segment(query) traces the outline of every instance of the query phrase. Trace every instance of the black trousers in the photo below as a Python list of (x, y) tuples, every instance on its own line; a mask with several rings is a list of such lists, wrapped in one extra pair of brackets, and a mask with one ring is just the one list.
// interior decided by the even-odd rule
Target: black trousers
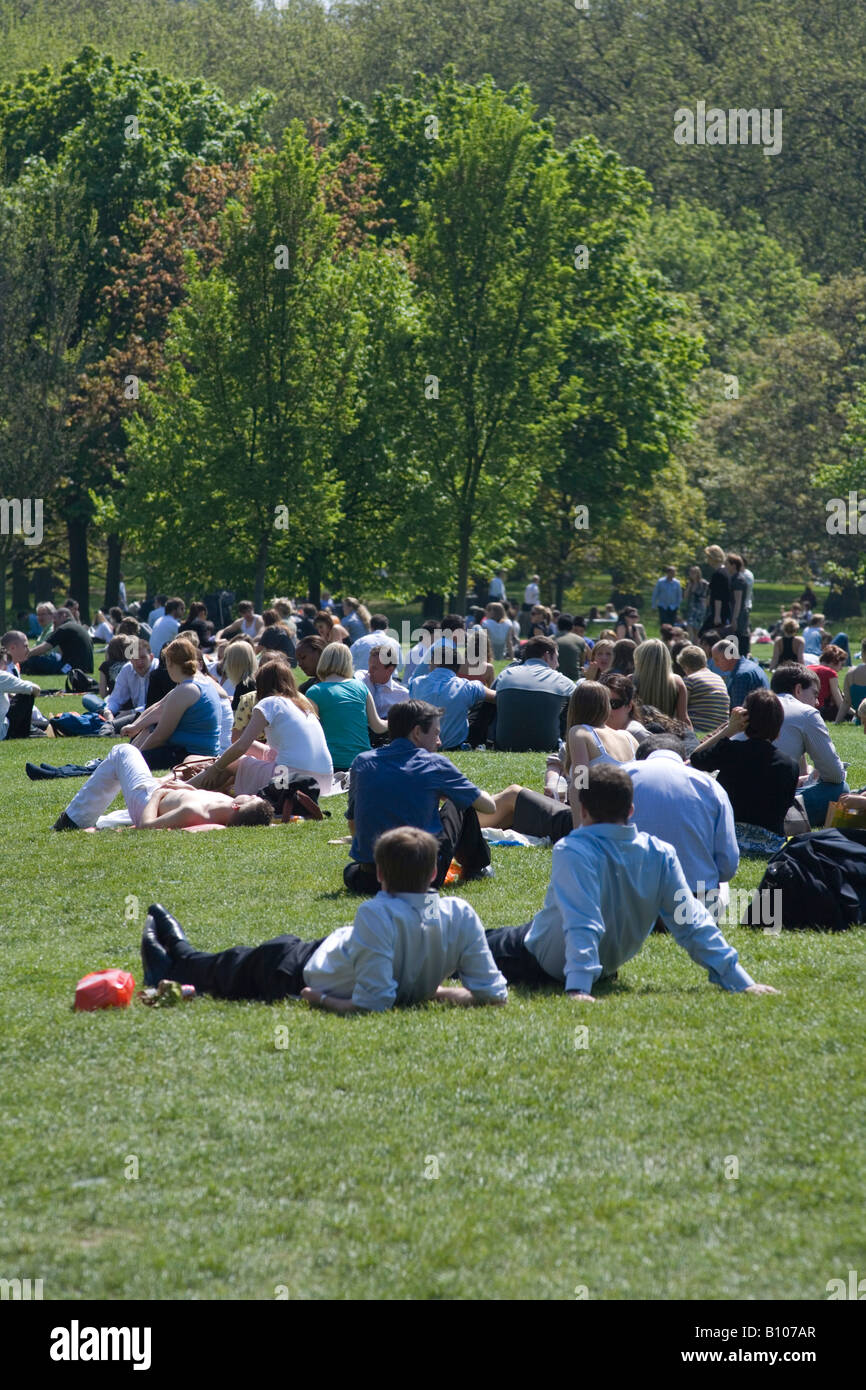
[(31, 727), (32, 714), (35, 698), (35, 693), (24, 694), (20, 693), (11, 695), (9, 705), (7, 739), (24, 738), (29, 738)]
[(658, 611), (660, 627), (666, 623), (673, 626), (677, 625), (677, 620), (678, 608), (667, 608), (659, 607)]
[(467, 740), (473, 748), (477, 748), (491, 736), (491, 727), (495, 721), (496, 711), (496, 703), (484, 701), (473, 707), (468, 716), (468, 722), (469, 726)]
[(525, 939), (532, 924), (528, 923), (522, 926), (490, 930), (486, 932), (487, 943), (496, 965), (509, 984), (523, 984), (533, 986), (555, 984), (562, 985), (562, 981), (557, 981), (545, 971), (525, 944)]
[(188, 750), (179, 745), (168, 743), (163, 745), (142, 750), (142, 755), (152, 771), (166, 771), (183, 762), (188, 755)]
[[(467, 877), (473, 876), (490, 863), (490, 851), (483, 837), (477, 814), (472, 807), (462, 811), (447, 797), (441, 804), (439, 810), (442, 829), (437, 837), (439, 844), (436, 879), (433, 886), (441, 888), (453, 858), (458, 860)], [(354, 861), (345, 866), (343, 876), (345, 886), (352, 892), (364, 895), (374, 895), (380, 890), (374, 864), (359, 863)]]
[(199, 952), (188, 942), (178, 943), (173, 949), (171, 967), (166, 977), (182, 983), (194, 985), (198, 992), (233, 1000), (245, 999), (272, 1002), (290, 995), (298, 995), (304, 987), (303, 969), (323, 939), (306, 941), (292, 935), (283, 935), (254, 948), (238, 946), (216, 953)]
[(516, 800), (512, 828), (519, 833), (540, 838), (548, 837), (554, 844), (574, 830), (572, 810), (569, 805), (560, 803), (533, 791), (524, 789), (519, 794)]

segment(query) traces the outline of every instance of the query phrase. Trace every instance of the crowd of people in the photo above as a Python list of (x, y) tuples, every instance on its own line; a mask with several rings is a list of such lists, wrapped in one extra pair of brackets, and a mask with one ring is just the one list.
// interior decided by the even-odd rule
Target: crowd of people
[[(508, 602), (504, 572), (492, 577), (487, 605), (429, 620), (402, 646), (385, 613), (372, 613), (356, 598), (323, 596), (319, 606), (278, 597), (260, 614), (244, 599), (233, 621), (219, 626), (203, 604), (158, 593), (153, 601), (113, 608), (86, 626), (74, 601), (37, 606), (35, 621), (0, 638), (0, 723), (4, 737), (44, 731), (30, 674), (97, 677), (84, 703), (121, 742), (92, 768), (26, 765), (31, 778), (90, 774), (54, 825), (64, 831), (94, 827), (120, 792), (133, 825), (142, 829), (267, 825), (285, 811), (321, 818), (320, 799), (346, 790), (349, 852), (342, 879), (349, 892), (366, 897), (352, 926), (314, 943), (293, 937), (211, 956), (194, 950), (176, 920), (155, 903), (142, 943), (147, 980), (176, 979), (228, 998), (303, 997), (343, 1012), (433, 996), (461, 1003), (505, 1002), (508, 983), (561, 982), (572, 998), (590, 1000), (593, 985), (635, 954), (658, 920), (727, 989), (765, 992), (743, 969), (699, 895), (708, 888), (724, 893), (743, 853), (770, 855), (796, 826), (824, 826), (828, 805), (850, 792), (826, 724), (866, 714), (866, 642), (854, 666), (844, 632), (830, 637), (809, 593), (783, 611), (773, 631), (751, 630), (753, 577), (740, 556), (707, 546), (707, 577), (693, 565), (684, 587), (669, 565), (651, 593), (660, 635), (649, 638), (636, 607), (572, 614), (542, 604), (537, 574), (524, 586), (522, 605)], [(550, 840), (555, 852), (547, 897), (530, 924), (484, 932), (476, 913), (460, 899), (438, 897), (439, 887), (491, 874), (491, 831)], [(469, 748), (546, 753), (544, 776), (538, 785), (482, 790), (461, 773), (446, 753)], [(440, 988), (454, 970), (464, 980), (461, 990)], [(752, 657), (752, 641), (768, 645), (764, 665)], [(95, 669), (94, 642), (105, 642), (103, 662)]]

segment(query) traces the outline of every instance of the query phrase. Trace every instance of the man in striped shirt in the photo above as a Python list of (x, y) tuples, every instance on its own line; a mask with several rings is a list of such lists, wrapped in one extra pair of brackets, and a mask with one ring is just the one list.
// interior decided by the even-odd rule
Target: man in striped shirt
[(683, 673), (688, 696), (688, 714), (695, 731), (699, 733), (711, 733), (727, 720), (730, 710), (730, 703), (726, 685), (722, 677), (707, 668), (707, 658), (701, 647), (690, 645), (681, 650), (677, 659)]

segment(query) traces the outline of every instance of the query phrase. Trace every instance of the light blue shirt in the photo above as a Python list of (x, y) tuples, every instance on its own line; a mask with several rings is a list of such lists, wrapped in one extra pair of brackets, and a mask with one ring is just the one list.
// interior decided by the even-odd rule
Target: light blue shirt
[(386, 1011), (396, 1003), (409, 1004), (432, 998), (442, 982), (457, 973), (465, 987), (482, 1000), (506, 1000), (507, 983), (493, 961), (481, 920), (467, 901), (432, 891), (389, 895), (382, 891), (358, 908), (353, 924), (335, 930), (321, 943), (303, 970), (305, 982), (310, 987), (341, 998), (349, 998), (360, 1009), (377, 1012)]
[(518, 663), (505, 668), (496, 679), (493, 687), (498, 691), (509, 689), (529, 690), (557, 695), (564, 700), (569, 699), (575, 687), (575, 682), (558, 670), (550, 667), (542, 658), (530, 658), (522, 663)]
[(727, 943), (706, 908), (691, 894), (672, 846), (629, 825), (598, 823), (577, 828), (553, 847), (551, 878), (543, 907), (531, 923), (524, 943), (548, 975), (565, 982), (565, 990), (589, 993), (596, 979), (613, 974), (639, 951), (660, 915), (677, 943), (699, 964), (707, 969), (711, 982), (738, 993), (755, 982), (738, 963), (737, 951)]
[(410, 699), (426, 701), (444, 711), (441, 717), (440, 732), (442, 749), (457, 749), (467, 738), (469, 729), (468, 718), (469, 710), (486, 698), (486, 688), (480, 681), (464, 680), (445, 667), (435, 667), (427, 673), (413, 677), (409, 684)]
[(682, 587), (679, 580), (675, 579), (671, 580), (663, 577), (657, 581), (652, 594), (651, 607), (655, 608), (678, 609), (682, 600)]
[(162, 648), (177, 637), (180, 627), (179, 621), (175, 617), (164, 615), (153, 624), (152, 629), (150, 643), (152, 654), (158, 658)]
[(701, 882), (707, 890), (730, 880), (737, 871), (739, 856), (732, 805), (726, 792), (713, 777), (687, 766), (673, 750), (656, 750), (645, 759), (624, 763), (623, 767), (632, 778), (634, 789), (634, 811), (632, 822), (639, 831), (669, 843), (674, 847), (688, 885), (694, 893)]

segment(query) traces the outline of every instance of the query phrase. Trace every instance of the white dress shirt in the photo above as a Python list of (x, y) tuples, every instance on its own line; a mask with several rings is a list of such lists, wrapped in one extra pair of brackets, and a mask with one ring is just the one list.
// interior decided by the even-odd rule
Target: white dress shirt
[(739, 857), (733, 812), (728, 795), (713, 777), (686, 765), (677, 753), (671, 750), (656, 750), (645, 759), (624, 763), (623, 768), (631, 775), (634, 791), (634, 811), (632, 822), (638, 830), (671, 844), (675, 849), (688, 885), (694, 894), (700, 882), (705, 889), (716, 888), (733, 877), (738, 867)]
[(127, 662), (119, 671), (114, 687), (106, 701), (107, 708), (113, 714), (118, 714), (126, 705), (135, 710), (144, 710), (146, 703), (147, 684), (151, 673), (158, 665), (156, 658), (152, 658), (148, 672), (143, 676), (139, 676), (131, 662)]
[(393, 675), (384, 683), (375, 683), (370, 676), (369, 670), (356, 671), (355, 678), (367, 688), (372, 695), (375, 707), (380, 718), (387, 719), (388, 710), (394, 705), (410, 699), (408, 688), (395, 679)]
[(426, 893), (386, 894), (383, 890), (358, 908), (353, 924), (333, 931), (319, 946), (303, 970), (307, 986), (343, 998), (350, 998), (358, 1008), (378, 1012), (387, 1010), (396, 1003), (409, 1004), (431, 999), (442, 982), (456, 973), (472, 994), (484, 999), (507, 999), (507, 983), (493, 961), (482, 924), (472, 905), (458, 897), (441, 897), (432, 889)]
[(784, 721), (781, 732), (774, 742), (778, 749), (798, 762), (804, 753), (810, 758), (821, 781), (833, 784), (842, 783), (845, 777), (843, 764), (836, 751), (826, 724), (816, 708), (806, 705), (792, 694), (786, 693), (779, 696), (784, 712)]

